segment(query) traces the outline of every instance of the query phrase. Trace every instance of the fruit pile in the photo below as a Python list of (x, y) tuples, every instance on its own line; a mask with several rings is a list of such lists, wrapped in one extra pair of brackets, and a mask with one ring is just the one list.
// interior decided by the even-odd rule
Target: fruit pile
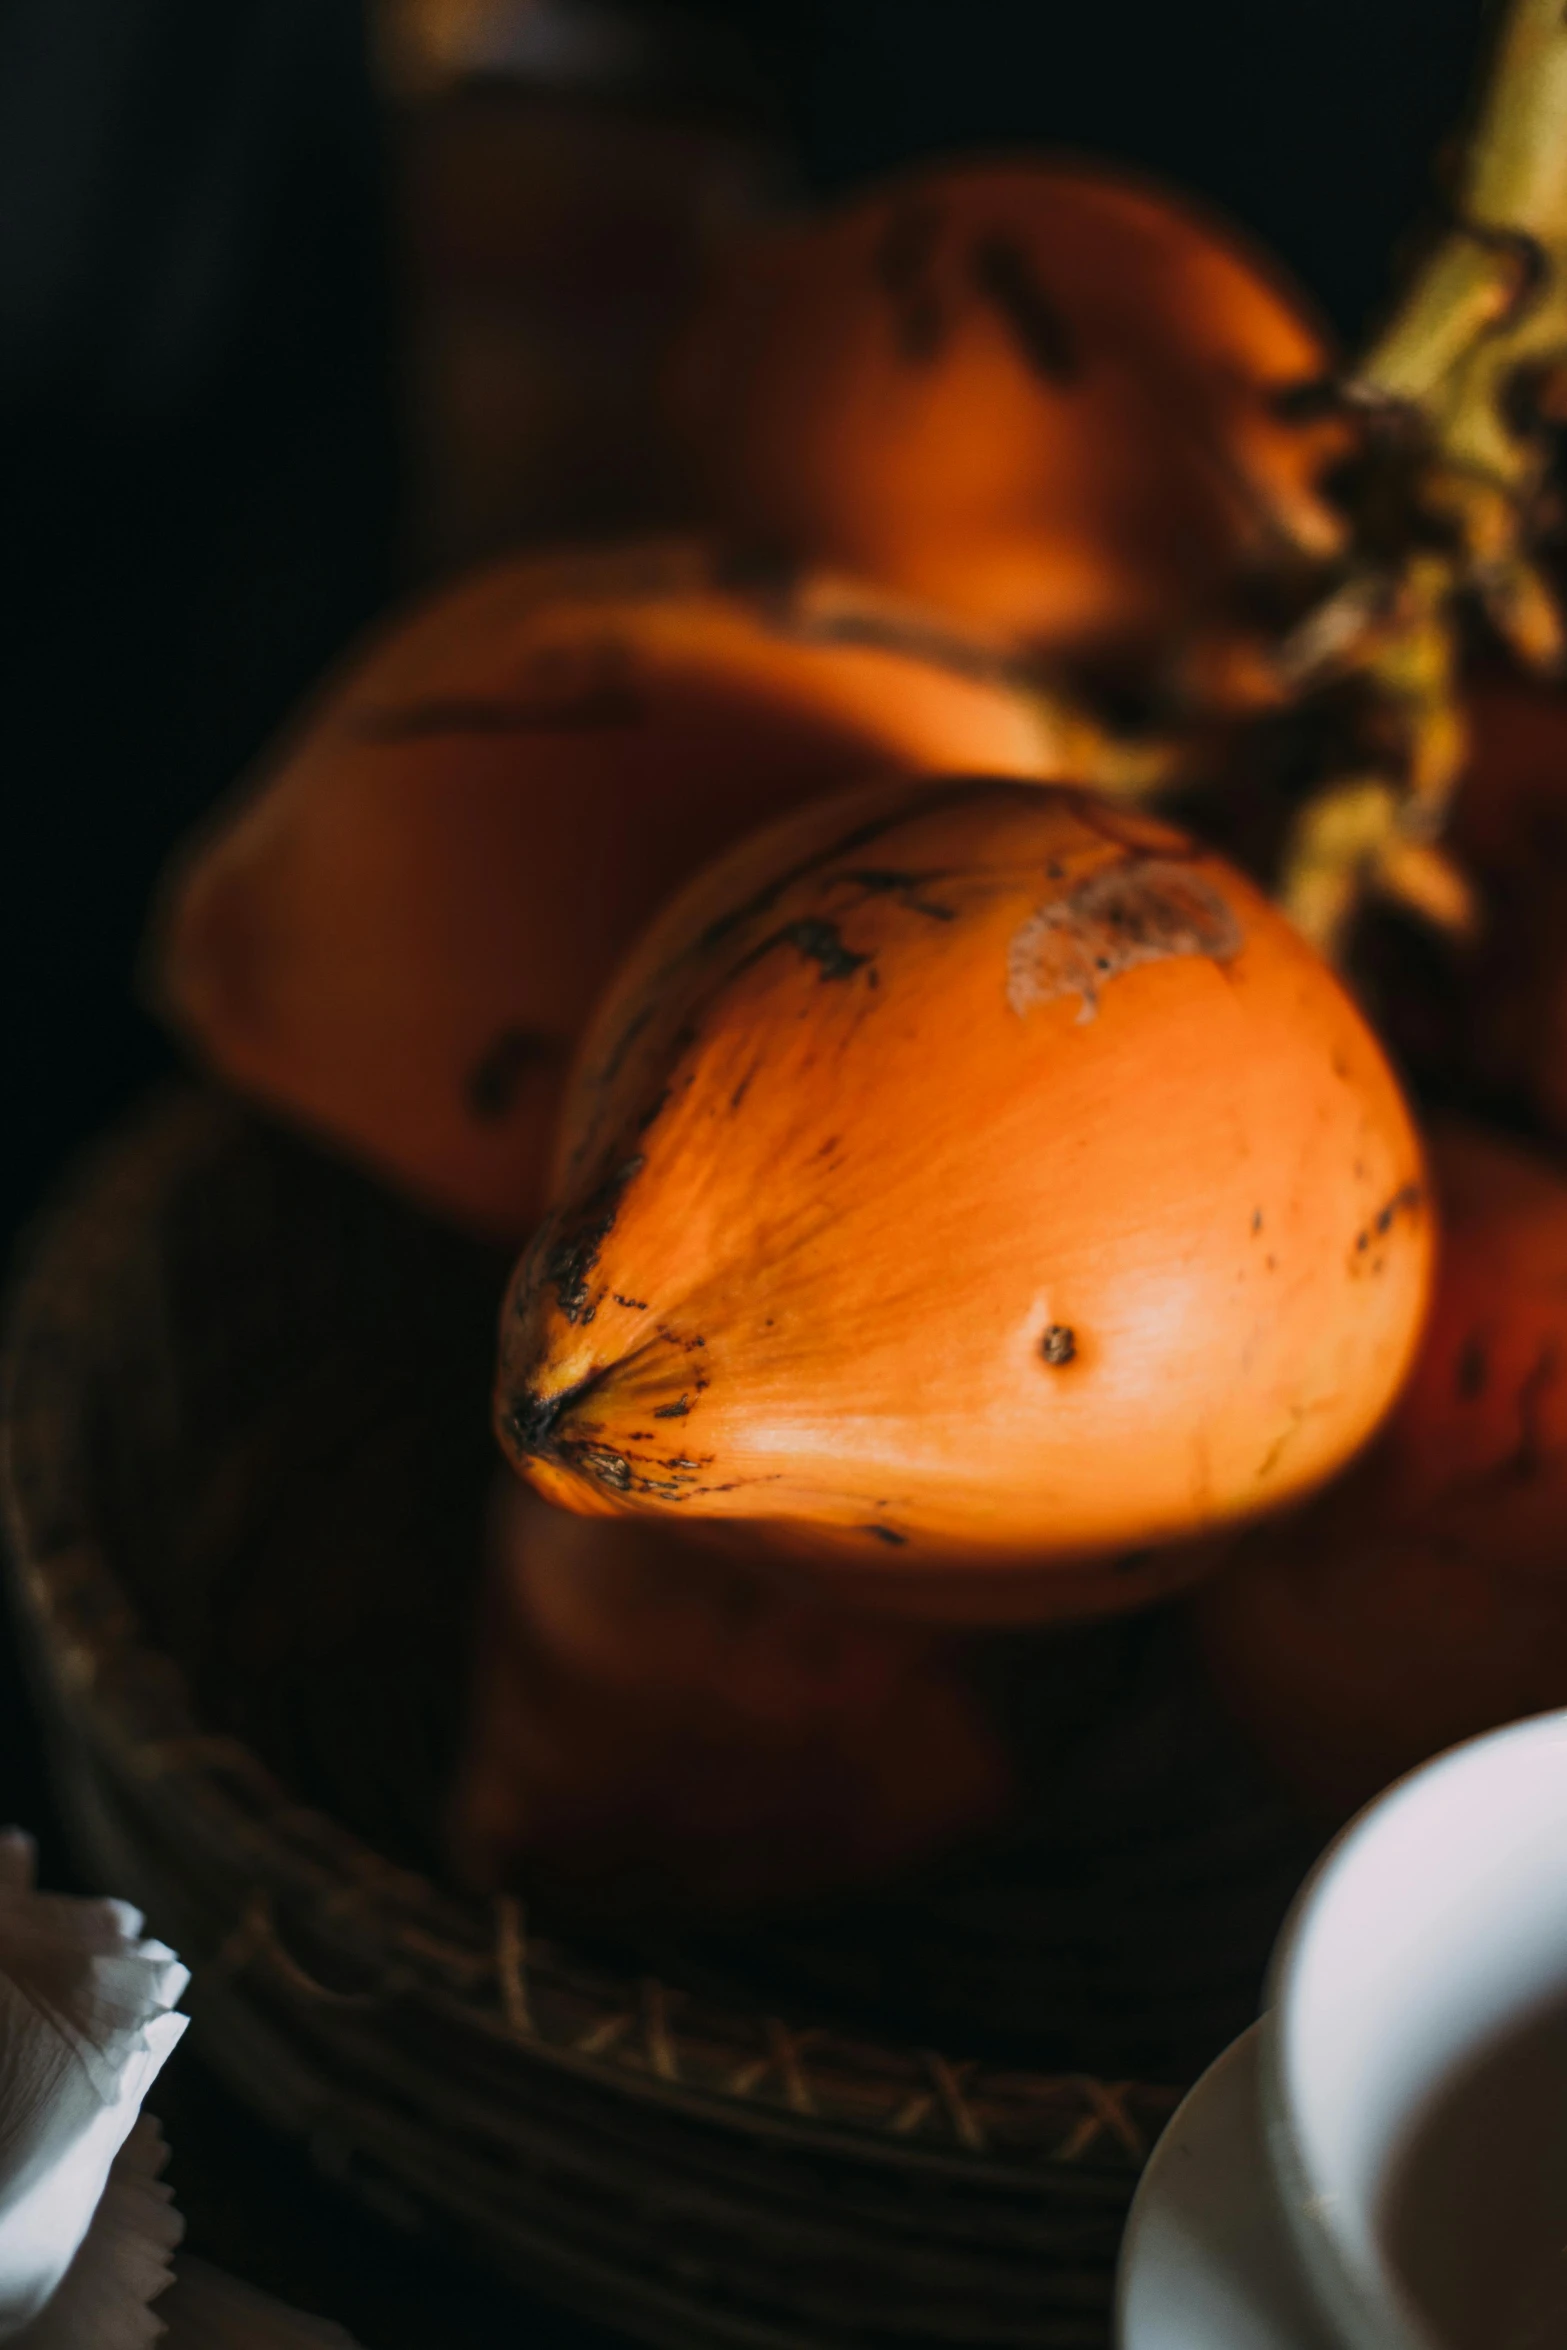
[(157, 937), (160, 1001), (206, 1066), (516, 1257), (501, 1321), (494, 1415), (505, 1458), (454, 1851), (477, 1883), (529, 1867), (734, 1909), (876, 1880), (1001, 1817), (1009, 1767), (966, 1661), (977, 1631), (1119, 1612), (1179, 1593), (1223, 1701), (1304, 1803), (1331, 1817), (1454, 1737), (1567, 1697), (1567, 822), (1567, 697), (1558, 690), (1551, 425), (1567, 387), (1567, 39), (1557, 7), (1519, 0), (1504, 31), (1453, 220), (1373, 351), (1347, 367), (1268, 260), (1190, 204), (1109, 168), (1031, 162), (927, 168), (759, 244), (683, 338), (669, 397), (703, 523), (690, 540), (512, 559), (426, 602), (345, 668), (265, 777), (172, 875)]

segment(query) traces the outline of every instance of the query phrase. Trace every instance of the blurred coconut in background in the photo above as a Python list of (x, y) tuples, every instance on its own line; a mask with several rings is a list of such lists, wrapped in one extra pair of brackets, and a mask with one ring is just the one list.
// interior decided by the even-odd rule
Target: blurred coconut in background
[(785, 153), (744, 50), (723, 26), (671, 11), (598, 5), (595, 0), (381, 0), (375, 49), (387, 110), (406, 310), (409, 557), (418, 571), (444, 571), (522, 540), (658, 525), (681, 518), (681, 502), (661, 439), (658, 386), (669, 345), (709, 270), (780, 203), (788, 186)]

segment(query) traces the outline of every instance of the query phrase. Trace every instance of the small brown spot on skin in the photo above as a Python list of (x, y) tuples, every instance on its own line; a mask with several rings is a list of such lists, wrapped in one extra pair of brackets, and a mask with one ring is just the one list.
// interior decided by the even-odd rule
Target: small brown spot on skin
[[(836, 921), (822, 916), (807, 916), (791, 921), (763, 940), (736, 966), (736, 972), (745, 970), (781, 945), (791, 946), (804, 959), (817, 965), (822, 982), (849, 980), (856, 972), (872, 964), (872, 957), (849, 948)], [(867, 975), (873, 985), (876, 976), (872, 968)]]
[[(1357, 1235), (1354, 1244), (1354, 1256), (1363, 1258), (1371, 1248), (1373, 1236), (1385, 1238), (1400, 1213), (1417, 1214), (1422, 1204), (1421, 1187), (1415, 1183), (1408, 1183), (1400, 1188)], [(1384, 1270), (1385, 1259), (1379, 1256), (1370, 1267), (1374, 1274)]]
[(1035, 276), (1028, 254), (1013, 239), (992, 235), (973, 250), (969, 269), (974, 287), (1002, 319), (1021, 357), (1034, 375), (1058, 391), (1075, 383), (1081, 371), (1080, 359), (1064, 315)]
[(1489, 1361), (1483, 1342), (1472, 1336), (1466, 1343), (1458, 1358), (1455, 1383), (1457, 1396), (1464, 1401), (1476, 1400), (1485, 1392), (1489, 1375)]
[(903, 908), (939, 922), (952, 922), (958, 918), (958, 909), (919, 894), (927, 884), (945, 878), (941, 873), (921, 873), (889, 868), (859, 868), (832, 878), (859, 889), (865, 895), (895, 895)]
[(470, 1115), (481, 1124), (499, 1124), (515, 1106), (528, 1073), (562, 1059), (562, 1049), (558, 1041), (539, 1031), (515, 1025), (499, 1032), (463, 1080), (463, 1098)]
[(907, 1536), (891, 1528), (879, 1523), (864, 1523), (858, 1530), (890, 1546), (905, 1546), (908, 1540)]
[(661, 1407), (656, 1407), (653, 1416), (657, 1419), (666, 1420), (680, 1418), (688, 1415), (692, 1407), (688, 1396), (683, 1394), (677, 1402)]
[(589, 1444), (574, 1444), (561, 1450), (578, 1471), (613, 1491), (623, 1492), (631, 1489), (633, 1481), (630, 1465), (622, 1454), (609, 1447)]
[(1075, 1359), (1077, 1351), (1075, 1332), (1070, 1326), (1054, 1323), (1047, 1327), (1040, 1341), (1040, 1353), (1043, 1360), (1053, 1367), (1064, 1367)]
[[(623, 1192), (641, 1171), (646, 1161), (639, 1155), (621, 1164), (574, 1212), (554, 1218), (556, 1227), (543, 1256), (542, 1281), (555, 1288), (559, 1308), (567, 1321), (578, 1326), (594, 1320), (597, 1308), (588, 1291), (588, 1281), (618, 1214)], [(524, 1292), (518, 1292), (517, 1311), (525, 1310)]]
[(1263, 1224), (1262, 1210), (1258, 1207), (1253, 1213), (1251, 1221), (1251, 1231), (1254, 1236), (1261, 1232)]
[(617, 1292), (612, 1294), (615, 1303), (626, 1309), (640, 1312), (650, 1310), (647, 1301), (641, 1301)]

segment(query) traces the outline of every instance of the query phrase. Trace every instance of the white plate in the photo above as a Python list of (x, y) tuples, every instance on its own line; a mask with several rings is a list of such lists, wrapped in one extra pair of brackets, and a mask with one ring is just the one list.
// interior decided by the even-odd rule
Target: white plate
[(1260, 2097), (1260, 2021), (1227, 2049), (1191, 2090), (1157, 2143), (1133, 2202), (1120, 2258), (1115, 2331), (1116, 2350), (1340, 2350), (1310, 2304), (1265, 2150)]

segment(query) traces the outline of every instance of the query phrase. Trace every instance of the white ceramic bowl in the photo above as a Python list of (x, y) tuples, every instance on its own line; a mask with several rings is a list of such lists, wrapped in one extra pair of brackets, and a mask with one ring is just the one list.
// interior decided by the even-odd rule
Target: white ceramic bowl
[[(1342, 1833), (1304, 1886), (1278, 1943), (1264, 2023), (1199, 2083), (1160, 2143), (1135, 2202), (1123, 2254), (1118, 2324), (1121, 2350), (1259, 2350), (1327, 2341), (1352, 2350), (1450, 2350), (1477, 2337), (1424, 2313), (1395, 2238), (1390, 2190), (1446, 2093), (1536, 2018), (1562, 2012), (1559, 2047), (1567, 2053), (1567, 1714), (1558, 1711), (1464, 1744), (1395, 1785)], [(1511, 2278), (1498, 2273), (1495, 2345), (1559, 2338), (1553, 2321), (1503, 2319)], [(1562, 2101), (1558, 2152), (1547, 2157), (1567, 2198), (1567, 2097)], [(1462, 2205), (1432, 2218), (1457, 2237), (1469, 2219)], [(1554, 2097), (1554, 2077), (1541, 2071), (1535, 2100)], [(1473, 2247), (1475, 2262), (1499, 2258), (1488, 2240)], [(1562, 2252), (1561, 2289), (1567, 2306), (1567, 2249)]]

